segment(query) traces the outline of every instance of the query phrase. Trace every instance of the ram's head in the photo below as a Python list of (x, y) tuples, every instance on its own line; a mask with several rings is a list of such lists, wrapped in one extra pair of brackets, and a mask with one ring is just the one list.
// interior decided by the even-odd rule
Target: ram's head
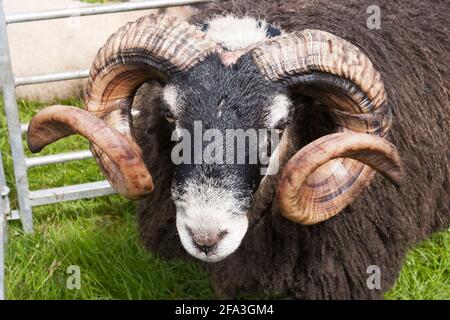
[[(174, 139), (181, 139), (172, 151), (172, 159), (177, 166), (172, 185), (172, 197), (177, 209), (177, 228), (183, 245), (190, 254), (205, 261), (219, 261), (237, 249), (248, 228), (247, 214), (254, 194), (266, 174), (279, 174), (276, 196), (277, 206), (286, 218), (301, 224), (315, 224), (334, 216), (355, 199), (370, 182), (377, 171), (393, 182), (398, 182), (402, 171), (399, 157), (395, 147), (384, 138), (391, 124), (391, 113), (386, 101), (384, 85), (369, 59), (354, 45), (327, 32), (312, 30), (282, 34), (275, 33), (268, 39), (265, 32), (261, 39), (235, 42), (229, 46), (215, 35), (212, 28), (209, 32), (172, 17), (151, 15), (126, 25), (108, 39), (92, 66), (85, 97), (85, 110), (67, 106), (52, 106), (38, 113), (29, 124), (28, 141), (31, 150), (37, 152), (47, 144), (74, 133), (81, 134), (92, 142), (91, 149), (107, 178), (117, 191), (128, 198), (137, 199), (153, 191), (151, 168), (145, 166), (140, 148), (135, 141), (131, 108), (136, 91), (146, 81), (154, 80), (162, 84), (161, 108)], [(294, 131), (290, 129), (295, 106), (291, 101), (293, 95), (312, 96), (327, 107), (335, 128), (334, 133), (318, 138), (298, 151), (278, 173), (278, 158), (293, 140)], [(264, 22), (259, 22), (258, 28), (267, 27)]]

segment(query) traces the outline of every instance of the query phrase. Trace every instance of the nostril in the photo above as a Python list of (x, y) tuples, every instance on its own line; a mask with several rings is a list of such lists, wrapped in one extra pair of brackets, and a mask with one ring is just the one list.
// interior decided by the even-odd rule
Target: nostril
[(203, 252), (207, 255), (214, 249), (215, 245), (215, 244), (211, 246), (200, 246), (196, 243), (195, 243), (198, 249)]
[(210, 253), (216, 246), (219, 241), (219, 238), (214, 236), (212, 237), (205, 236), (199, 235), (194, 235), (192, 238), (195, 246), (201, 251), (205, 253), (206, 254)]
[(187, 227), (188, 232), (193, 240), (193, 244), (201, 251), (207, 255), (213, 251), (217, 246), (218, 243), (225, 237), (228, 232), (224, 231), (212, 233), (206, 232), (193, 232), (193, 230)]

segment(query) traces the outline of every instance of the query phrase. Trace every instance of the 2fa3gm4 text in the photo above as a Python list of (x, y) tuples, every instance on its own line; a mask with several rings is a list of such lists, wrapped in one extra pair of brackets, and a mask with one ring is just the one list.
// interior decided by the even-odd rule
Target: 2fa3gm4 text
[(191, 306), (183, 304), (180, 306), (176, 307), (175, 312), (176, 315), (199, 315), (205, 318), (210, 314), (229, 315), (261, 315), (274, 314), (273, 305), (263, 305), (251, 304), (247, 305), (241, 304), (221, 304), (216, 308), (208, 306), (207, 307), (197, 306)]
[(274, 313), (272, 305), (249, 305), (229, 304), (219, 305), (218, 314), (225, 315), (261, 315), (272, 314)]

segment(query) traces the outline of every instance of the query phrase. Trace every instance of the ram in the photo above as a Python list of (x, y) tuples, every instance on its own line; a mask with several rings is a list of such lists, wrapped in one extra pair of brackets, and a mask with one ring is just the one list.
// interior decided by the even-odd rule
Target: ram
[[(85, 110), (67, 106), (53, 106), (39, 112), (31, 121), (28, 137), (29, 148), (35, 153), (51, 142), (72, 134), (81, 134), (92, 142), (91, 148), (101, 169), (117, 191), (126, 197), (139, 200), (138, 223), (143, 242), (147, 248), (167, 258), (199, 258), (212, 276), (212, 283), (219, 296), (235, 297), (241, 294), (281, 292), (296, 298), (311, 299), (380, 298), (395, 282), (408, 249), (433, 233), (450, 225), (449, 180), (449, 49), (448, 24), (450, 13), (442, 0), (426, 6), (419, 1), (380, 1), (381, 29), (370, 29), (366, 24), (369, 1), (312, 1), (237, 1), (212, 3), (188, 23), (169, 16), (154, 15), (146, 16), (119, 29), (100, 50), (92, 66), (84, 100)], [(368, 281), (371, 270), (380, 271), (379, 284)]]

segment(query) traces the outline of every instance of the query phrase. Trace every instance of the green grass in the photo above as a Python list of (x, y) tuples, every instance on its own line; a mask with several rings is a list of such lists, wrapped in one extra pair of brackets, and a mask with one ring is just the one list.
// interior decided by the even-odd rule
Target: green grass
[[(138, 238), (133, 203), (116, 195), (88, 200), (69, 202), (34, 208), (35, 234), (23, 234), (20, 223), (16, 221), (9, 223), (9, 242), (6, 261), (7, 295), (9, 299), (191, 299), (214, 297), (207, 275), (201, 272), (196, 264), (177, 261), (164, 261), (143, 249)], [(406, 263), (395, 287), (386, 295), (386, 299), (450, 299), (450, 231), (439, 233), (409, 253)], [(102, 178), (94, 161), (90, 160), (33, 168), (29, 173), (29, 181), (32, 189), (53, 187), (69, 184), (94, 181)], [(3, 108), (0, 104), (0, 147), (2, 151), (9, 187), (14, 187), (12, 164), (8, 142)], [(89, 145), (82, 139), (75, 136), (55, 143), (44, 150), (43, 154), (85, 149)], [(72, 265), (80, 266), (81, 273), (81, 290), (66, 289), (67, 268)], [(20, 101), (21, 121), (27, 121), (45, 105), (35, 102)], [(73, 99), (59, 103), (80, 105), (79, 100)], [(18, 207), (12, 189), (12, 207)]]
[(429, 300), (434, 299), (450, 299), (450, 229), (446, 232), (442, 232), (435, 235), (430, 239), (424, 242), (409, 253), (405, 264), (395, 286), (385, 296), (386, 299), (425, 299)]
[[(179, 262), (165, 262), (148, 253), (139, 245), (131, 205), (117, 197), (111, 197), (106, 199), (64, 204), (35, 210), (36, 220), (36, 229), (34, 235), (23, 235), (18, 226), (12, 228), (12, 232), (7, 261), (7, 290), (9, 299), (175, 299), (210, 298), (211, 294), (208, 280), (198, 269), (196, 265)], [(72, 265), (80, 266), (81, 275), (81, 290), (67, 290), (66, 283), (68, 277), (67, 268)]]

